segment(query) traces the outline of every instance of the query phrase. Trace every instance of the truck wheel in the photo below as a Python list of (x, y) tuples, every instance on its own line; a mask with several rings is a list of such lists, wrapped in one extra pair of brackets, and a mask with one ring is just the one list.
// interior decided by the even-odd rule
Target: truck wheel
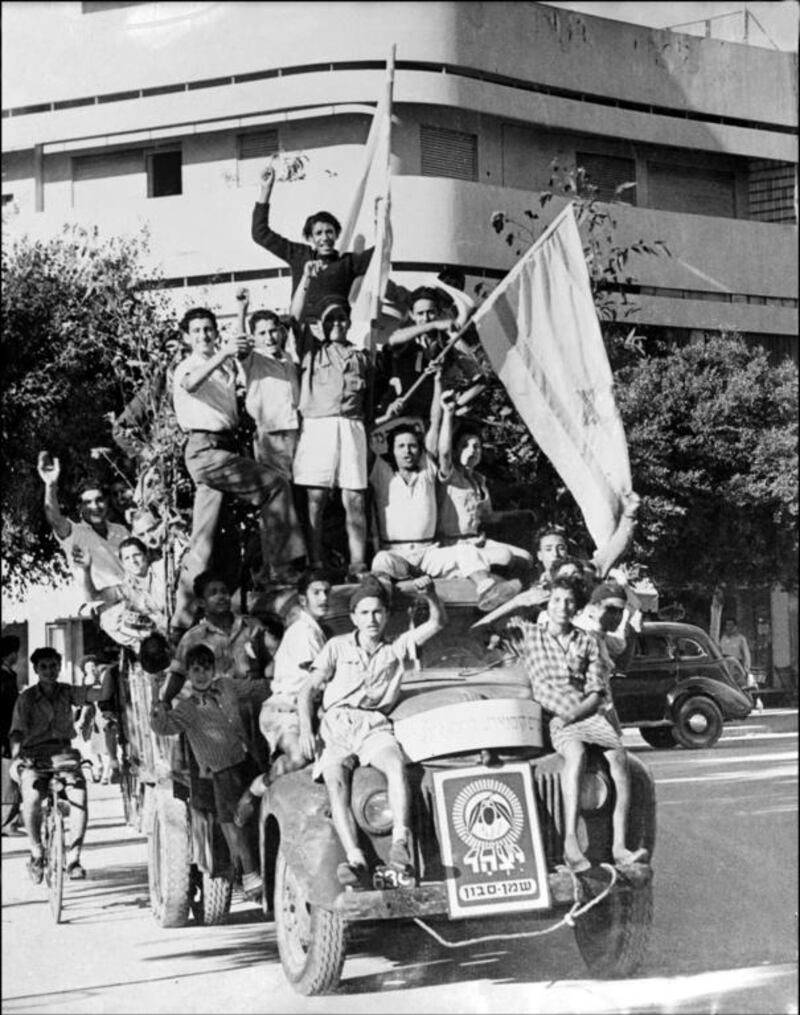
[(659, 726), (657, 727), (640, 727), (639, 731), (645, 742), (654, 748), (659, 749), (670, 749), (676, 747), (676, 742), (673, 732), (673, 727)]
[(709, 697), (695, 696), (687, 699), (680, 705), (675, 719), (674, 732), (675, 738), (679, 744), (688, 749), (710, 748), (716, 744), (721, 735), (723, 727), (723, 716), (717, 705)]
[(574, 931), (577, 945), (590, 972), (597, 977), (625, 977), (630, 975), (640, 966), (648, 947), (653, 915), (652, 882), (638, 887), (622, 886), (617, 888), (603, 901), (576, 919)]
[(214, 877), (192, 865), (190, 878), (192, 890), (191, 911), (194, 919), (197, 923), (208, 926), (223, 924), (231, 908), (233, 886), (230, 876), (222, 876)]
[(339, 984), (346, 951), (346, 930), (344, 922), (337, 914), (309, 903), (300, 884), (287, 862), (282, 844), (277, 853), (275, 877), (274, 908), (277, 942), (285, 976), (297, 992), (304, 995), (317, 995), (329, 992)]
[(152, 826), (148, 841), (148, 874), (151, 909), (157, 924), (166, 928), (185, 926), (188, 922), (190, 906), (190, 858), (189, 819), (186, 804), (172, 797), (170, 789), (157, 788), (154, 792)]

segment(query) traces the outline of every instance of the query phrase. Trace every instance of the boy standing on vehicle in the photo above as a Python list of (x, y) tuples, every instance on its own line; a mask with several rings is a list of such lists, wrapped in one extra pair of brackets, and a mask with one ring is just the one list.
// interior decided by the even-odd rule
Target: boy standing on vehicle
[(628, 851), (625, 839), (630, 785), (627, 755), (619, 733), (605, 715), (605, 709), (611, 704), (606, 671), (597, 641), (591, 634), (579, 630), (572, 623), (582, 593), (578, 584), (570, 578), (556, 578), (552, 582), (547, 609), (548, 623), (542, 626), (514, 617), (507, 626), (521, 632), (520, 652), (532, 685), (533, 697), (545, 709), (552, 713), (550, 732), (554, 748), (564, 759), (561, 781), (564, 800), (564, 862), (575, 873), (588, 870), (592, 865), (579, 846), (577, 832), (581, 776), (587, 744), (595, 744), (603, 748), (615, 786), (616, 800), (613, 816), (612, 854), (616, 865), (627, 865), (648, 860), (647, 850)]
[[(104, 686), (89, 687), (73, 685), (58, 681), (62, 658), (58, 651), (49, 646), (34, 650), (30, 658), (39, 682), (22, 691), (15, 706), (10, 729), (11, 752), (14, 762), (12, 776), (20, 785), (22, 800), (22, 811), (30, 846), (28, 869), (32, 881), (37, 884), (43, 879), (43, 853), (41, 839), (41, 804), (48, 791), (49, 775), (36, 770), (51, 766), (53, 755), (70, 752), (72, 739), (76, 736), (73, 708), (84, 706), (89, 701), (105, 700), (113, 696), (110, 672)], [(80, 855), (87, 824), (87, 803), (86, 786), (82, 772), (70, 773), (66, 793), (70, 806), (70, 829), (73, 837), (67, 855), (67, 873), (71, 880), (85, 879), (85, 871), (80, 862)]]
[(257, 860), (247, 835), (233, 822), (237, 802), (255, 774), (257, 766), (248, 749), (248, 738), (240, 716), (240, 701), (251, 696), (263, 697), (266, 693), (265, 681), (238, 680), (216, 675), (214, 653), (206, 644), (198, 644), (188, 650), (185, 657), (185, 667), (191, 691), (170, 710), (165, 702), (155, 702), (149, 723), (156, 734), (170, 736), (186, 733), (202, 777), (210, 778), (213, 784), (215, 811), (232, 857), (241, 859), (243, 888), (246, 896), (259, 896), (262, 886)]
[(366, 858), (358, 845), (356, 825), (350, 807), (350, 781), (354, 758), (362, 765), (371, 765), (386, 775), (394, 828), (388, 862), (405, 873), (413, 868), (409, 844), (410, 803), (404, 756), (387, 716), (398, 699), (402, 677), (416, 658), (416, 649), (443, 628), (446, 617), (430, 577), (424, 576), (414, 583), (429, 603), (429, 617), (423, 624), (398, 636), (392, 643), (382, 638), (389, 618), (387, 593), (377, 579), (366, 578), (350, 597), (350, 616), (356, 630), (329, 640), (312, 664), (310, 678), (298, 698), (301, 749), (310, 757), (315, 750), (312, 729), (313, 701), (317, 693), (324, 690), (320, 736), (323, 748), (315, 766), (315, 775), (324, 779), (330, 798), (333, 823), (347, 857), (336, 871), (341, 885), (353, 885), (362, 881), (367, 870)]

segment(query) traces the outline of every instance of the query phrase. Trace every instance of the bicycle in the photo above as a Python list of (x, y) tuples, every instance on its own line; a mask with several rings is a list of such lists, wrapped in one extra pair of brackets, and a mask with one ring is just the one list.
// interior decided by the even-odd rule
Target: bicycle
[(50, 766), (32, 766), (40, 777), (49, 776), (47, 794), (42, 801), (40, 825), (44, 876), (48, 892), (50, 911), (56, 924), (60, 923), (63, 907), (63, 894), (65, 865), (65, 821), (70, 811), (70, 805), (65, 792), (67, 786), (74, 783), (71, 778), (84, 766), (92, 767), (91, 761), (82, 759), (74, 753), (65, 753), (53, 755)]

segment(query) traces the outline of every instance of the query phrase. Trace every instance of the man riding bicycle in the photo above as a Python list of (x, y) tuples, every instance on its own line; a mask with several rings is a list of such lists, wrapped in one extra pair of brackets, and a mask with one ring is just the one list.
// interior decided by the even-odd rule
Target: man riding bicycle
[[(62, 659), (57, 649), (46, 647), (36, 649), (30, 658), (39, 682), (21, 692), (14, 709), (10, 732), (12, 764), (12, 777), (19, 783), (22, 797), (22, 813), (29, 840), (31, 855), (27, 864), (32, 882), (39, 884), (43, 877), (43, 852), (41, 838), (41, 802), (47, 794), (53, 756), (71, 752), (70, 742), (75, 736), (73, 707), (112, 697), (111, 688), (74, 686), (58, 680)], [(67, 854), (67, 873), (71, 880), (82, 880), (86, 875), (79, 859), (88, 818), (86, 784), (79, 767), (73, 772), (69, 773), (65, 792), (70, 806), (71, 843)]]

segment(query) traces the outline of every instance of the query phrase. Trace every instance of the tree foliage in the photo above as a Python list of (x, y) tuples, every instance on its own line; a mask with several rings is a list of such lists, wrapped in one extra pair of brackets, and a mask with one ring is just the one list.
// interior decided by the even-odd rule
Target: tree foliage
[(64, 509), (72, 509), (76, 484), (95, 471), (100, 479), (109, 458), (92, 450), (112, 443), (108, 413), (118, 413), (132, 393), (164, 364), (164, 338), (175, 326), (161, 299), (141, 286), (148, 279), (142, 263), (147, 237), (100, 242), (97, 233), (66, 226), (61, 235), (44, 242), (5, 233), (2, 251), (2, 424), (2, 548), (5, 584), (19, 591), (37, 581), (63, 576), (65, 569), (44, 517), (41, 484), (36, 472), (37, 453), (46, 448), (62, 462), (61, 498)]

